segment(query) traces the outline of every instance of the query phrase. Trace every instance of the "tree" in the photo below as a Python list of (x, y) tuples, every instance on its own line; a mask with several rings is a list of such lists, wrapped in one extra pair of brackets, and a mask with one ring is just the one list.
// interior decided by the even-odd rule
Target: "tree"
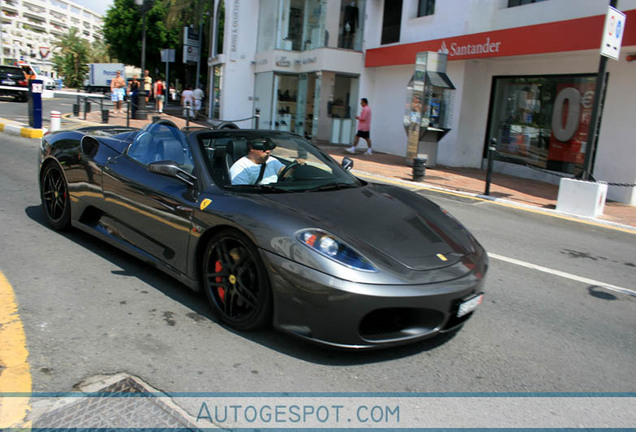
[[(171, 77), (178, 78), (182, 82), (189, 82), (195, 69), (181, 63), (181, 49), (183, 42), (183, 26), (192, 25), (198, 30), (199, 24), (203, 23), (203, 41), (209, 41), (209, 21), (213, 16), (212, 10), (214, 2), (210, 0), (145, 0), (148, 9), (146, 13), (146, 54), (145, 58), (146, 68), (151, 71), (151, 75), (160, 74), (165, 68), (165, 64), (161, 62), (160, 50), (167, 48), (176, 49), (177, 54), (176, 63), (171, 66)], [(134, 0), (115, 0), (113, 6), (107, 11), (103, 26), (104, 39), (109, 48), (109, 52), (112, 57), (125, 64), (141, 66), (141, 59), (143, 16), (139, 7), (135, 5)], [(204, 42), (201, 48), (201, 56), (204, 66), (208, 53), (208, 43)], [(203, 65), (202, 76), (207, 76)]]
[(80, 37), (77, 28), (71, 28), (67, 34), (59, 38), (54, 44), (54, 52), (53, 59), (54, 67), (57, 73), (65, 78), (65, 85), (69, 87), (78, 87), (82, 85), (86, 74), (88, 70), (89, 56), (90, 48), (88, 42)]
[(100, 40), (93, 43), (93, 44), (90, 48), (90, 62), (95, 63), (108, 63), (112, 62), (112, 58), (109, 52), (108, 44), (107, 46), (104, 41)]
[[(111, 56), (126, 64), (141, 66), (142, 33), (143, 29), (143, 16), (139, 7), (134, 4), (134, 0), (115, 0), (114, 4), (107, 12), (103, 26), (104, 39), (109, 48)], [(176, 48), (179, 44), (179, 29), (168, 29), (165, 23), (166, 9), (162, 1), (153, 1), (145, 0), (150, 7), (146, 14), (146, 68), (150, 70), (160, 69), (161, 64), (160, 55), (160, 50), (164, 48)]]

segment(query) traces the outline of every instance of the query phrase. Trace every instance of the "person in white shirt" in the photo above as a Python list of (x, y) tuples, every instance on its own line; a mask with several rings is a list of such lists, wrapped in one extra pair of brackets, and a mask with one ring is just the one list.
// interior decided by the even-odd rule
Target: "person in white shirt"
[(193, 117), (194, 115), (192, 110), (194, 106), (194, 94), (189, 85), (181, 94), (181, 101), (183, 108), (183, 113), (184, 117)]
[(204, 93), (201, 87), (197, 87), (193, 92), (194, 102), (194, 117), (197, 118), (198, 116), (198, 112), (201, 110), (202, 106), (202, 101), (204, 97)]
[(271, 151), (277, 146), (269, 140), (260, 140), (249, 143), (249, 152), (233, 164), (229, 172), (232, 185), (250, 185), (274, 183), (278, 181), (278, 175), (286, 166), (276, 158), (270, 158)]

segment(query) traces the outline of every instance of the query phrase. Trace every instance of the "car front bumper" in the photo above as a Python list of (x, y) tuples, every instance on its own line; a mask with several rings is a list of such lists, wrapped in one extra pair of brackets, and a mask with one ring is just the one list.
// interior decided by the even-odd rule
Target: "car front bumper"
[(477, 294), (481, 294), (487, 265), (485, 256), (481, 270), (468, 273), (463, 277), (448, 282), (412, 285), (384, 285), (357, 283), (336, 278), (268, 252), (263, 252), (269, 267), (274, 301), (274, 327), (314, 342), (335, 347), (360, 349), (379, 348), (414, 342), (454, 329), (462, 325), (473, 313), (457, 317), (459, 305)]

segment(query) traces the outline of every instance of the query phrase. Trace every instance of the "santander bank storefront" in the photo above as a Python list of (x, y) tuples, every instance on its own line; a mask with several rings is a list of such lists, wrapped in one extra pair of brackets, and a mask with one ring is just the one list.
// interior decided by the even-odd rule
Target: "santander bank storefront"
[[(404, 87), (413, 73), (415, 54), (422, 51), (444, 52), (448, 54), (447, 74), (455, 86), (452, 103), (452, 129), (438, 144), (437, 164), (450, 166), (483, 167), (488, 142), (492, 138), (497, 139), (497, 149), (513, 163), (497, 163), (497, 170), (523, 177), (533, 178), (557, 184), (561, 175), (578, 174), (581, 170), (590, 139), (588, 135), (599, 65), (600, 41), (605, 15), (599, 15), (575, 19), (377, 48), (366, 50), (366, 75), (361, 84), (360, 96), (368, 95), (373, 113), (372, 135), (375, 148), (379, 151), (400, 155), (406, 155), (406, 139), (401, 122)], [(636, 183), (636, 102), (636, 61), (630, 60), (636, 53), (636, 9), (626, 11), (626, 25), (619, 61), (609, 60), (607, 67), (608, 77), (604, 100), (603, 114), (596, 150), (593, 154), (593, 175), (598, 180), (622, 184), (609, 187), (608, 199), (636, 205), (636, 188), (624, 186)]]

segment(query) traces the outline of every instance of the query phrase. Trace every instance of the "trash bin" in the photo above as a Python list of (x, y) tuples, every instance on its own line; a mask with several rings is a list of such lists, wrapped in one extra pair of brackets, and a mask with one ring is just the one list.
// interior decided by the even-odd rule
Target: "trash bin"
[(85, 108), (85, 113), (90, 113), (91, 111), (91, 104), (87, 99), (85, 102), (84, 110)]
[(424, 179), (425, 175), (426, 165), (427, 159), (425, 158), (415, 158), (413, 161), (413, 181), (421, 181)]
[(79, 104), (73, 104), (73, 114), (75, 117), (79, 117), (79, 115), (80, 109)]
[(106, 123), (107, 125), (109, 118), (109, 113), (108, 109), (102, 109), (101, 111), (101, 115), (102, 123)]

